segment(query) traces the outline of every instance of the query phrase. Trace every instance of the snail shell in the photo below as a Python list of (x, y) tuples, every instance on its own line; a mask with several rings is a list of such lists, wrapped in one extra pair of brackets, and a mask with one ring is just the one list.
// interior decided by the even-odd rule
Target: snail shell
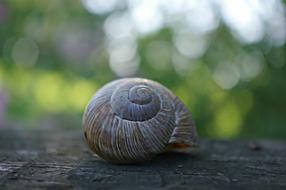
[(198, 143), (197, 132), (191, 114), (184, 105), (170, 90), (158, 83), (150, 80), (138, 78), (126, 78), (113, 81), (107, 84), (98, 91), (91, 100), (86, 108), (83, 118), (83, 125), (86, 142), (94, 152), (104, 159), (116, 163), (132, 163), (147, 160), (171, 147), (195, 147)]

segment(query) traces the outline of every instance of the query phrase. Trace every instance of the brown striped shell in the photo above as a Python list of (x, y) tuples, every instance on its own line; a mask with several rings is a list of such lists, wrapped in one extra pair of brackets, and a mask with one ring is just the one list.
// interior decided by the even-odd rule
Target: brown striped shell
[(91, 149), (102, 158), (115, 163), (132, 163), (147, 160), (158, 154), (163, 152), (169, 147), (191, 147), (196, 146), (198, 140), (195, 126), (191, 114), (183, 104), (170, 90), (158, 83), (150, 80), (138, 78), (126, 78), (113, 81), (107, 84), (99, 90), (97, 92), (88, 104), (83, 117), (83, 126), (86, 140)]

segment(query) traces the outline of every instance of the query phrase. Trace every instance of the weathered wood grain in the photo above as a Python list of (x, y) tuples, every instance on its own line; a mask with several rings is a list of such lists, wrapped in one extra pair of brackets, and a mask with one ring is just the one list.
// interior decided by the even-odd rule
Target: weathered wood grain
[(108, 163), (93, 155), (85, 144), (81, 130), (57, 130), (53, 129), (37, 130), (4, 129), (0, 129), (0, 189), (135, 189), (179, 189), (286, 189), (286, 141), (260, 141), (252, 142), (245, 140), (230, 141), (202, 140), (201, 150), (199, 154), (195, 156), (175, 153), (165, 153), (148, 162), (138, 165), (116, 165)]

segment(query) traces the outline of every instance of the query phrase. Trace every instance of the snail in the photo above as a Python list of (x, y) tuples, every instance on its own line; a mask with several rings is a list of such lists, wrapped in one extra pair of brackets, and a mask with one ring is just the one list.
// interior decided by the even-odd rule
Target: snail
[(159, 154), (167, 150), (177, 148), (198, 147), (198, 138), (196, 128), (191, 114), (182, 102), (168, 89), (162, 85), (154, 81), (141, 78), (125, 78), (113, 81), (107, 84), (97, 91), (86, 107), (83, 117), (83, 126), (85, 139), (92, 151), (105, 160), (115, 163), (135, 163), (150, 159), (154, 156)]

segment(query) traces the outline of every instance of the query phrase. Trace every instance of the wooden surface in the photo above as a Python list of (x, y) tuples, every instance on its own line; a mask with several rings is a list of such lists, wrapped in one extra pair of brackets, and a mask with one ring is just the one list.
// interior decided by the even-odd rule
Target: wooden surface
[(155, 158), (151, 161), (138, 165), (115, 165), (108, 163), (93, 155), (86, 146), (83, 138), (81, 130), (66, 131), (62, 130), (31, 130), (7, 129), (2, 128), (0, 131), (0, 189), (120, 189), (167, 189), (282, 189), (286, 190), (286, 142), (278, 141), (257, 141), (253, 143), (249, 141), (224, 141), (202, 140), (200, 153), (196, 156), (192, 156), (184, 154), (165, 153)]

